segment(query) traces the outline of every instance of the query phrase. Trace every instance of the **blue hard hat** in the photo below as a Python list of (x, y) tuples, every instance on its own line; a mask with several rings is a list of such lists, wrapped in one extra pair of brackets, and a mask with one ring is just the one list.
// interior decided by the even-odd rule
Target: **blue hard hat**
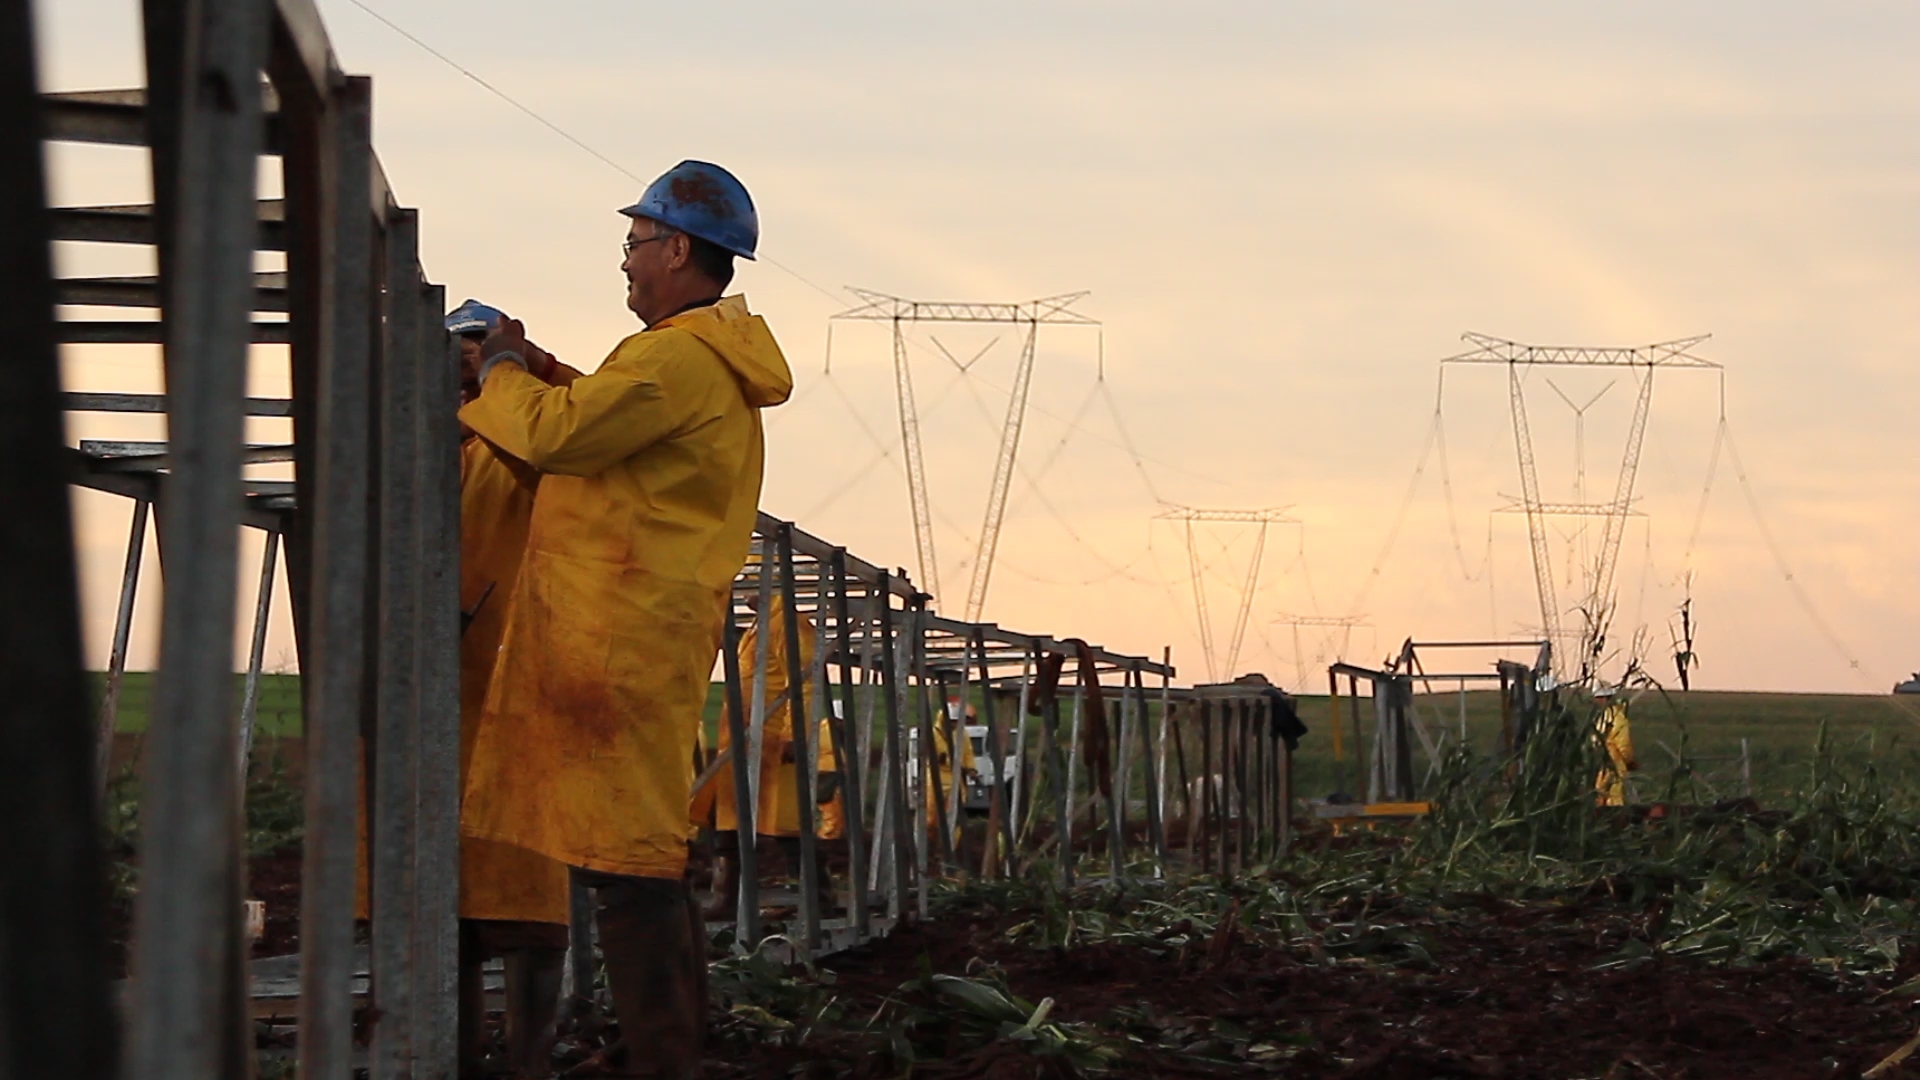
[(446, 316), (445, 327), (448, 332), (455, 334), (488, 333), (496, 327), (504, 314), (498, 309), (469, 298)]
[(754, 260), (758, 236), (757, 214), (746, 188), (728, 170), (706, 162), (684, 160), (649, 185), (638, 202), (619, 211), (630, 217), (649, 219), (708, 242), (745, 259)]

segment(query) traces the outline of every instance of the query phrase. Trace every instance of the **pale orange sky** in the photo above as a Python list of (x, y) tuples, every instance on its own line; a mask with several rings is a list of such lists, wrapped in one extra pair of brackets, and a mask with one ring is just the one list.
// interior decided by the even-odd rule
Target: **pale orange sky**
[[(837, 326), (831, 377), (823, 372), (827, 324), (849, 284), (926, 299), (1020, 300), (1079, 289), (1105, 330), (1046, 329), (987, 618), (1152, 655), (1169, 644), (1187, 679), (1203, 676), (1183, 535), (1153, 517), (1159, 500), (1206, 507), (1290, 506), (1304, 526), (1272, 529), (1241, 662), (1289, 684), (1327, 658), (1326, 632), (1277, 623), (1285, 614), (1367, 614), (1346, 653), (1371, 662), (1403, 639), (1520, 634), (1538, 620), (1522, 519), (1489, 512), (1519, 490), (1501, 370), (1450, 371), (1442, 413), (1461, 551), (1454, 550), (1437, 457), (1419, 478), (1391, 555), (1373, 572), (1433, 421), (1436, 364), (1468, 329), (1526, 341), (1632, 344), (1712, 332), (1701, 354), (1726, 366), (1730, 427), (1768, 526), (1839, 647), (1795, 604), (1724, 456), (1694, 551), (1686, 557), (1718, 409), (1711, 376), (1661, 374), (1619, 576), (1620, 623), (1647, 623), (1653, 669), (1662, 674), (1679, 578), (1693, 572), (1701, 686), (1878, 691), (1920, 664), (1919, 264), (1920, 9), (1900, 3), (1197, 5), (735, 5), (725, 10), (588, 2), (536, 5), (369, 0), (377, 9), (642, 177), (690, 156), (726, 163), (755, 193), (768, 257), (737, 280), (783, 341), (800, 383), (794, 401), (772, 413), (766, 507), (881, 563), (914, 565), (885, 327)], [(587, 367), (636, 325), (622, 307), (616, 214), (639, 186), (472, 84), (348, 3), (322, 0), (344, 67), (375, 76), (376, 145), (400, 198), (421, 208), (426, 263), (454, 299), (473, 294), (521, 316), (545, 345)], [(911, 335), (947, 610), (960, 609), (1017, 345), (1013, 332), (937, 326)], [(1634, 386), (1624, 374), (1536, 372), (1527, 397), (1546, 497), (1573, 498), (1574, 424), (1545, 378), (1579, 402), (1615, 382), (1586, 416), (1588, 498), (1610, 495)], [(141, 77), (134, 1), (39, 4), (48, 88), (131, 86)], [(103, 664), (124, 539), (125, 503), (80, 496), (90, 655)], [(144, 199), (143, 158), (132, 150), (61, 149), (52, 156), (56, 196), (70, 204)], [(1217, 638), (1226, 639), (1252, 536), (1245, 528), (1199, 530)], [(157, 389), (152, 358), (125, 347), (69, 357), (73, 388)], [(133, 269), (122, 252), (62, 251), (67, 272)], [(144, 594), (133, 664), (150, 663), (158, 593)], [(284, 389), (284, 363), (263, 352), (256, 389)], [(934, 338), (964, 360), (999, 338), (964, 378), (939, 354)], [(267, 662), (290, 666), (291, 646), (278, 626)]]

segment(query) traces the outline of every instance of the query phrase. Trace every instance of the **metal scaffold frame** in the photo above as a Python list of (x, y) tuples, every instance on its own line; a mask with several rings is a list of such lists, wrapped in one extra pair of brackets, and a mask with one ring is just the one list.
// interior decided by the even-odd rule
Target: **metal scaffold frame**
[[(1036, 782), (1084, 809), (1093, 795), (1080, 721), (1095, 683), (1119, 679), (1103, 689), (1121, 709), (1120, 734), (1101, 749), (1115, 778), (1145, 770), (1150, 832), (1141, 838), (1114, 829), (1109, 870), (1123, 874), (1127, 851), (1143, 841), (1158, 872), (1164, 853), (1145, 676), (1171, 681), (1172, 665), (1063, 639), (939, 616), (907, 575), (885, 570), (791, 524), (762, 513), (746, 566), (735, 582), (723, 677), (727, 742), (748, 752), (710, 755), (703, 775), (729, 769), (735, 790), (753, 793), (734, 807), (740, 890), (734, 901), (733, 936), (749, 945), (767, 936), (766, 908), (791, 907), (797, 913), (784, 934), (803, 954), (833, 951), (883, 933), (901, 918), (926, 917), (931, 880), (946, 875), (1010, 876), (1023, 864), (1023, 849), (1053, 834), (1072, 834), (1029, 789)], [(753, 847), (767, 716), (782, 704), (811, 722), (792, 725), (800, 864), (796, 894), (762, 895)], [(824, 728), (834, 745), (844, 816), (849, 873), (832, 911), (823, 910), (817, 874), (817, 819), (807, 794), (818, 790), (821, 755), (811, 736)], [(987, 820), (979, 836), (964, 826), (961, 785), (944, 780), (960, 774), (940, 752), (967, 737), (965, 712), (976, 700), (986, 733), (983, 748), (993, 762), (1016, 761), (1010, 782), (987, 784)], [(775, 603), (800, 617), (786, 620), (790, 641), (762, 638), (745, 655), (737, 652), (744, 628)], [(1060, 732), (1059, 672), (1071, 658), (1083, 664), (1071, 731)], [(1125, 817), (1125, 781), (1105, 812)], [(813, 633), (812, 664), (802, 668), (801, 634)], [(1077, 856), (1069, 840), (1061, 868), (1070, 878)], [(775, 669), (787, 673), (785, 687), (769, 684)]]
[[(37, 267), (14, 269), (6, 292), (31, 299), (17, 322), (58, 343), (161, 345), (167, 394), (65, 394), (35, 403), (57, 424), (60, 411), (165, 414), (167, 444), (100, 441), (51, 448), (45, 476), (134, 499), (135, 527), (117, 613), (108, 692), (94, 724), (81, 723), (88, 806), (99, 798), (148, 513), (154, 517), (169, 583), (162, 602), (160, 655), (142, 770), (142, 874), (132, 946), (134, 970), (166, 974), (132, 981), (127, 1001), (127, 1062), (136, 1077), (249, 1076), (253, 1041), (241, 923), (240, 796), (274, 564), (283, 547), (301, 669), (307, 749), (299, 1018), (301, 1075), (346, 1080), (353, 1068), (354, 898), (361, 773), (366, 775), (372, 922), (370, 1066), (376, 1077), (451, 1075), (454, 1069), (458, 808), (457, 553), (439, 539), (458, 528), (455, 365), (441, 321), (445, 297), (419, 267), (417, 215), (395, 201), (370, 145), (370, 82), (342, 73), (311, 0), (158, 0), (143, 11), (149, 87), (38, 96), (30, 79), (5, 101), (17, 131), (52, 140), (150, 148), (153, 204), (49, 208), (42, 192), (8, 191), (7, 210), (32, 226), (14, 234), (40, 246)], [(239, 528), (268, 532), (246, 688), (236, 725), (231, 672)], [(158, 275), (50, 280), (45, 244), (61, 241), (154, 246)], [(244, 398), (253, 345), (289, 346), (293, 395), (285, 401)], [(289, 417), (291, 444), (247, 447), (241, 434), (247, 416)], [(51, 303), (159, 312), (149, 322), (54, 316)], [(281, 158), (285, 199), (255, 199), (259, 156)], [(108, 1048), (65, 1075), (106, 1075), (115, 1041), (97, 1032), (72, 1044)], [(251, 480), (244, 465), (291, 460), (294, 481)], [(46, 610), (73, 612), (72, 568), (41, 587), (64, 594)], [(285, 272), (255, 273), (255, 251), (285, 252)], [(44, 511), (20, 524), (64, 536)], [(57, 669), (78, 676), (76, 653)], [(38, 146), (14, 159), (40, 161)]]

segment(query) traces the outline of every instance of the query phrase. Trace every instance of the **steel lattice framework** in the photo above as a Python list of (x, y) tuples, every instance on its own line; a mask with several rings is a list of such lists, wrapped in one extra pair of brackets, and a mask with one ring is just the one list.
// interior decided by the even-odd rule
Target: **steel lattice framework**
[(938, 596), (941, 592), (918, 415), (903, 326), (910, 323), (1018, 324), (1027, 328), (1010, 394), (965, 606), (966, 620), (978, 621), (985, 603), (1024, 421), (1040, 324), (1099, 327), (1100, 322), (1071, 308), (1090, 293), (1081, 291), (1021, 302), (919, 301), (855, 287), (848, 288), (862, 303), (830, 317), (834, 320), (891, 322), (895, 384), (920, 578)]
[[(1180, 523), (1183, 527), (1199, 636), (1210, 679), (1228, 678), (1237, 665), (1259, 579), (1268, 528), (1274, 524), (1299, 524), (1298, 520), (1287, 513), (1287, 507), (1252, 509), (1204, 509), (1168, 504), (1153, 519)], [(1217, 652), (1193, 526), (1197, 523), (1238, 523), (1258, 526), (1230, 637), (1224, 657)]]
[(1353, 628), (1371, 626), (1366, 615), (1305, 615), (1282, 613), (1271, 624), (1291, 627), (1297, 689), (1304, 691), (1306, 684), (1305, 657), (1299, 630), (1306, 628), (1341, 631), (1339, 648), (1335, 661), (1343, 661)]
[[(1561, 640), (1560, 609), (1553, 583), (1544, 519), (1555, 515), (1599, 516), (1604, 519), (1602, 539), (1582, 609), (1585, 622), (1579, 676), (1588, 676), (1601, 648), (1613, 605), (1613, 582), (1627, 517), (1632, 516), (1633, 493), (1649, 415), (1655, 370), (1665, 368), (1721, 371), (1723, 366), (1693, 354), (1692, 349), (1710, 339), (1709, 333), (1641, 346), (1534, 345), (1467, 331), (1461, 338), (1474, 348), (1442, 359), (1441, 364), (1498, 364), (1507, 366), (1510, 413), (1522, 488), (1519, 508), (1526, 514), (1532, 560), (1545, 637), (1552, 642)], [(1612, 500), (1604, 503), (1547, 501), (1542, 498), (1525, 402), (1522, 369), (1539, 366), (1643, 368)]]

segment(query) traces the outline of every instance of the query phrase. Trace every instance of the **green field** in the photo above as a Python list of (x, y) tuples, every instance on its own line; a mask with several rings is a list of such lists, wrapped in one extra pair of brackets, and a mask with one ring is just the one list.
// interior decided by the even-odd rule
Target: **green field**
[[(263, 674), (260, 678), (256, 716), (257, 734), (268, 737), (300, 736), (302, 731), (299, 675)], [(122, 678), (116, 728), (121, 733), (139, 733), (146, 731), (153, 683), (153, 672), (127, 672)], [(106, 685), (106, 673), (96, 672), (89, 675), (90, 695), (97, 706)], [(245, 680), (244, 675), (235, 675), (234, 707), (237, 715)]]
[[(1920, 701), (1889, 696), (1698, 691), (1687, 694), (1644, 694), (1632, 704), (1633, 734), (1642, 770), (1634, 779), (1637, 799), (1660, 799), (1679, 756), (1691, 762), (1705, 794), (1730, 798), (1748, 789), (1765, 803), (1803, 787), (1823, 725), (1835, 757), (1844, 762), (1910, 765), (1920, 744)], [(1305, 798), (1355, 789), (1350, 719), (1344, 719), (1344, 761), (1335, 760), (1326, 696), (1297, 698), (1303, 719), (1312, 730), (1295, 757), (1296, 789)], [(301, 735), (298, 675), (262, 675), (258, 710), (259, 732), (267, 737)], [(1486, 754), (1498, 747), (1500, 723), (1495, 693), (1474, 690), (1464, 695), (1466, 739), (1476, 753)], [(1457, 693), (1416, 696), (1416, 711), (1432, 737), (1444, 731), (1448, 748), (1459, 742), (1462, 700)], [(130, 733), (145, 731), (152, 673), (130, 671), (123, 680), (118, 730)], [(717, 733), (723, 699), (722, 687), (715, 683), (708, 696), (704, 717), (709, 738)], [(1361, 702), (1362, 732), (1371, 731), (1371, 703)], [(1198, 774), (1197, 747), (1190, 747), (1189, 773)], [(92, 677), (96, 701), (106, 677), (96, 672)], [(1418, 770), (1427, 768), (1424, 752), (1415, 752)], [(1746, 776), (1739, 761), (1746, 740)], [(243, 677), (236, 676), (236, 708)]]
[[(1920, 743), (1920, 701), (1875, 695), (1805, 694), (1698, 691), (1686, 694), (1645, 693), (1631, 704), (1632, 733), (1641, 772), (1634, 777), (1634, 797), (1644, 800), (1660, 799), (1679, 755), (1689, 761), (1706, 794), (1724, 798), (1742, 794), (1741, 743), (1745, 739), (1752, 794), (1766, 803), (1804, 786), (1823, 724), (1835, 759), (1845, 762), (1910, 763)], [(1303, 796), (1317, 797), (1354, 787), (1349, 718), (1345, 766), (1334, 760), (1327, 696), (1298, 698), (1303, 718), (1312, 730), (1296, 757), (1297, 788)], [(1500, 730), (1497, 694), (1491, 690), (1465, 694), (1466, 740), (1476, 753), (1486, 754), (1499, 746)], [(1445, 729), (1449, 746), (1458, 745), (1462, 699), (1457, 692), (1416, 696), (1416, 712), (1432, 736)], [(1371, 701), (1361, 702), (1361, 730), (1371, 729)], [(1425, 752), (1415, 751), (1417, 771), (1426, 769)]]

